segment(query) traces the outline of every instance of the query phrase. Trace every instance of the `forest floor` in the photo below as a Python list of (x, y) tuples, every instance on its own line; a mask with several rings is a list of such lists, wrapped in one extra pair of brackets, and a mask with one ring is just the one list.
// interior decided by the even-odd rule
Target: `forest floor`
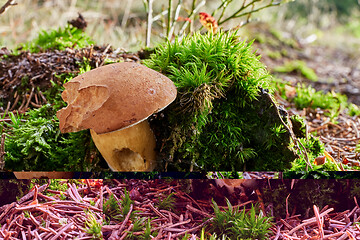
[[(230, 218), (245, 210), (247, 214), (251, 214), (251, 206), (256, 205), (257, 211), (256, 219), (262, 218), (264, 213), (272, 220), (266, 239), (285, 239), (289, 240), (302, 239), (356, 239), (360, 236), (359, 219), (360, 209), (355, 196), (349, 210), (344, 206), (339, 210), (330, 205), (316, 206), (322, 202), (314, 202), (312, 206), (307, 206), (307, 212), (297, 213), (301, 206), (299, 198), (293, 190), (304, 184), (306, 180), (290, 180), (284, 183), (279, 180), (268, 181), (264, 179), (257, 182), (257, 187), (250, 189), (241, 185), (245, 182), (234, 184), (233, 192), (215, 181), (186, 179), (174, 180), (89, 180), (48, 180), (41, 180), (32, 183), (32, 188), (25, 195), (10, 203), (0, 206), (0, 239), (51, 239), (150, 239), (154, 238), (159, 239), (221, 239), (215, 238), (215, 232), (219, 238), (222, 231), (216, 223), (215, 219), (219, 219), (219, 212), (214, 209), (214, 200), (217, 204), (221, 212)], [(285, 187), (287, 191), (287, 198), (293, 200), (278, 202), (273, 192)], [(254, 234), (260, 229), (262, 222), (251, 226)], [(313, 190), (317, 192), (321, 185), (318, 181)], [(226, 229), (223, 233), (228, 235), (233, 234), (231, 229)], [(234, 224), (219, 220), (221, 224)], [(326, 197), (331, 198), (331, 195), (323, 195), (322, 199)]]
[[(348, 101), (360, 106), (360, 65), (359, 50), (337, 46), (329, 46), (321, 45), (321, 41), (314, 43), (309, 43), (302, 40), (295, 40), (289, 33), (286, 39), (280, 33), (265, 27), (260, 24), (255, 28), (251, 28), (255, 37), (254, 47), (261, 56), (261, 60), (268, 68), (275, 78), (280, 78), (289, 85), (289, 95), (296, 93), (294, 88), (299, 84), (305, 84), (305, 86), (311, 86), (318, 91), (342, 93), (348, 97)], [(296, 109), (294, 105), (277, 94), (275, 96), (280, 104), (286, 107), (290, 115), (297, 114), (305, 118), (308, 126), (308, 131), (316, 134), (325, 145), (325, 149), (336, 161), (340, 165), (338, 170), (343, 169), (342, 163), (351, 166), (359, 166), (360, 154), (356, 150), (356, 146), (360, 140), (360, 120), (359, 116), (350, 116), (342, 111), (336, 119), (331, 120), (323, 109), (314, 109), (310, 108)], [(304, 63), (304, 65), (313, 70), (317, 76), (317, 80), (310, 80), (304, 76), (299, 68), (295, 67), (293, 71), (279, 72), (275, 69), (279, 67), (299, 63)]]
[[(360, 60), (357, 56), (357, 52), (343, 49), (306, 43), (290, 38), (285, 38), (269, 28), (258, 27), (253, 35), (255, 39), (254, 48), (261, 57), (261, 61), (266, 65), (275, 78), (281, 79), (287, 84), (286, 95), (296, 95), (295, 87), (299, 84), (309, 85), (324, 92), (334, 92), (347, 95), (349, 101), (360, 106)], [(0, 63), (0, 67), (4, 72), (0, 79), (0, 96), (8, 103), (0, 109), (2, 113), (9, 111), (23, 113), (31, 107), (39, 107), (47, 102), (41, 90), (50, 88), (54, 85), (49, 79), (55, 82), (59, 80), (55, 76), (67, 73), (75, 73), (75, 67), (84, 57), (91, 59), (90, 66), (101, 66), (106, 60), (122, 58), (126, 61), (140, 61), (144, 56), (144, 52), (132, 53), (127, 53), (123, 51), (114, 50), (109, 46), (96, 47), (79, 50), (51, 51), (43, 53), (33, 53), (23, 52), (17, 56), (11, 56), (10, 62)], [(325, 150), (332, 157), (328, 157), (336, 163), (336, 170), (345, 170), (344, 165), (348, 165), (353, 170), (360, 166), (360, 154), (358, 148), (360, 137), (360, 116), (350, 116), (339, 109), (339, 113), (336, 119), (330, 119), (327, 109), (311, 108), (297, 109), (294, 104), (284, 99), (277, 90), (274, 95), (279, 104), (287, 108), (290, 115), (297, 114), (306, 119), (307, 132), (316, 135), (325, 145)], [(309, 80), (299, 68), (299, 64), (314, 71), (316, 79)], [(287, 64), (296, 66), (292, 70), (280, 72), (276, 69)], [(4, 48), (0, 49), (0, 56), (10, 54), (9, 49)], [(8, 117), (3, 116), (2, 121), (11, 121)]]

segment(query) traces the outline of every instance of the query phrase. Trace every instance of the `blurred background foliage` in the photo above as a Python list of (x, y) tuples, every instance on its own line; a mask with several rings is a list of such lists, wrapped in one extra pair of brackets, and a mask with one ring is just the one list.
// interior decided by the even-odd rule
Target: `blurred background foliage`
[[(145, 45), (146, 21), (147, 17), (146, 8), (149, 0), (113, 0), (101, 1), (79, 0), (23, 0), (0, 16), (0, 46), (5, 46), (11, 49), (36, 37), (39, 31), (53, 28), (64, 27), (68, 21), (77, 17), (78, 13), (82, 14), (88, 23), (86, 31), (98, 44), (110, 44), (116, 48), (123, 48), (130, 51), (138, 50)], [(253, 19), (257, 18), (265, 22), (271, 22), (272, 27), (283, 29), (304, 38), (311, 34), (316, 34), (323, 39), (328, 39), (329, 35), (323, 31), (331, 29), (338, 32), (345, 32), (347, 36), (342, 36), (348, 41), (350, 36), (360, 36), (360, 3), (356, 0), (345, 0), (341, 1), (333, 0), (298, 0), (273, 8), (268, 8), (252, 15)], [(199, 6), (198, 12), (206, 12), (211, 13), (226, 1), (228, 5), (223, 18), (230, 16), (234, 10), (239, 8), (240, 2), (231, 0), (175, 0), (173, 1), (153, 1), (153, 17), (158, 19), (153, 24), (151, 44), (153, 46), (160, 42), (164, 36), (164, 25), (167, 21), (165, 13), (168, 7), (168, 3), (172, 2), (174, 13), (180, 3), (182, 7), (179, 16), (185, 18), (194, 5)], [(234, 18), (222, 25), (223, 29), (241, 25), (244, 19)], [(192, 25), (201, 26), (196, 13)], [(264, 0), (255, 4), (265, 4), (270, 1)], [(331, 35), (331, 42), (335, 42), (334, 35)], [(0, 4), (2, 5), (7, 1), (1, 0)], [(221, 14), (216, 12), (215, 16)], [(176, 22), (185, 21), (183, 19)]]

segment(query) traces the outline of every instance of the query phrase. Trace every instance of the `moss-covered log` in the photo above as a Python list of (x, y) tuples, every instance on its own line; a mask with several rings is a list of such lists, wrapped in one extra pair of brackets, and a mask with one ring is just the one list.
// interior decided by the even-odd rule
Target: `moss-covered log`
[(203, 35), (198, 33), (181, 40), (177, 39), (173, 42), (158, 47), (150, 59), (145, 61), (146, 65), (166, 75), (173, 80), (178, 88), (178, 98), (165, 112), (160, 121), (154, 120), (153, 127), (162, 140), (159, 144), (160, 158), (165, 161), (165, 170), (283, 170), (291, 167), (291, 163), (297, 156), (292, 146), (292, 127), (288, 119), (286, 110), (279, 107), (272, 98), (270, 86), (271, 77), (251, 47), (251, 42), (240, 41), (237, 32), (221, 32), (215, 35), (210, 33)]

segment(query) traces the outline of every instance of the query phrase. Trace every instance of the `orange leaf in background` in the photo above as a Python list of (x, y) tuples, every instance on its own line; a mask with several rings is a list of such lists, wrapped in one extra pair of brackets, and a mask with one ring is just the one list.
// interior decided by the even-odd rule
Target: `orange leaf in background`
[(216, 33), (218, 26), (218, 24), (214, 17), (209, 14), (204, 12), (200, 12), (199, 15), (199, 19), (201, 23), (208, 31), (213, 31), (211, 32)]
[(191, 23), (191, 19), (186, 17), (187, 18), (185, 18), (181, 16), (179, 16), (177, 20), (177, 21), (181, 22), (182, 21), (187, 21)]

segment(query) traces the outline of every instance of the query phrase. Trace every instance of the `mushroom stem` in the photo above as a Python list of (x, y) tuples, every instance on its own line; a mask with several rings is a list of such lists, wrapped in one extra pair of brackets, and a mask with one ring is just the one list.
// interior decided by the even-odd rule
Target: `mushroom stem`
[(101, 134), (96, 134), (96, 132), (90, 129), (91, 136), (96, 146), (113, 171), (152, 171), (156, 165), (156, 151), (155, 153), (156, 140), (147, 120), (145, 120), (135, 125), (124, 129)]

